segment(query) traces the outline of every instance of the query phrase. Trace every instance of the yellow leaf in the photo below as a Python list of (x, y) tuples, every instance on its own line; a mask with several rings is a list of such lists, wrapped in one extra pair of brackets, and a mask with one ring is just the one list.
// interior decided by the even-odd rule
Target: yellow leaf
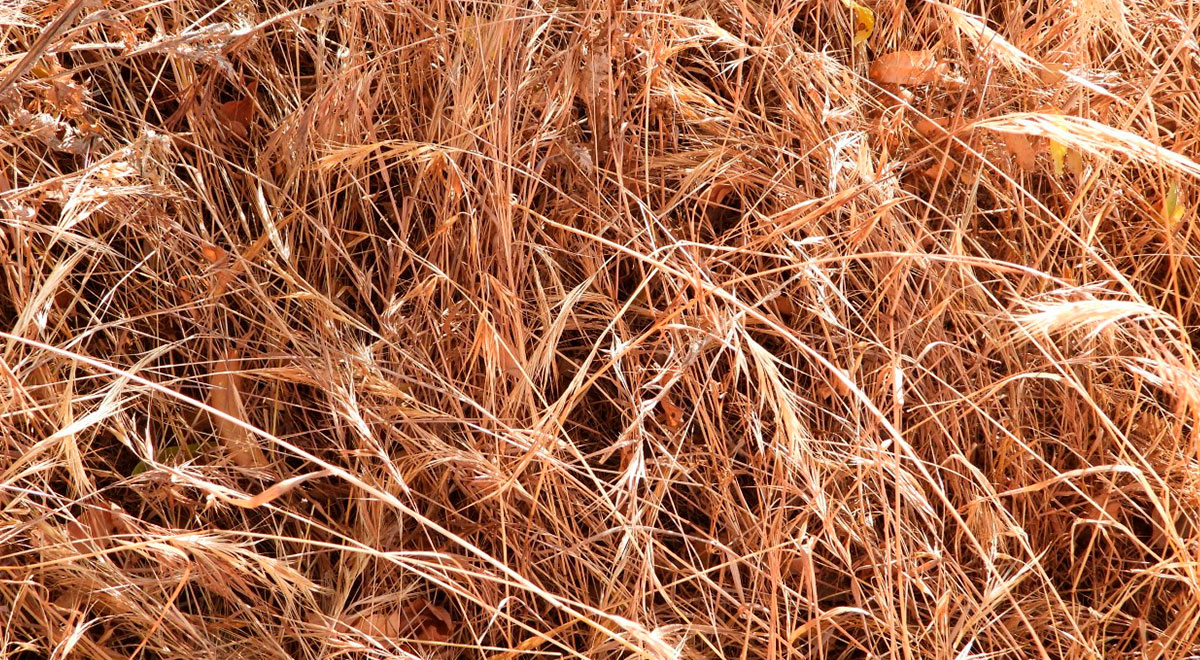
[(1163, 198), (1162, 209), (1162, 222), (1169, 230), (1173, 230), (1178, 226), (1187, 208), (1180, 201), (1179, 186), (1177, 182), (1172, 183), (1168, 192)]
[(856, 46), (865, 43), (873, 31), (875, 23), (875, 18), (871, 9), (859, 4), (853, 0), (842, 0), (842, 3), (854, 13), (854, 30), (853, 45)]
[(1053, 163), (1053, 171), (1055, 176), (1062, 176), (1064, 171), (1064, 162), (1068, 149), (1066, 145), (1052, 138), (1049, 141), (1049, 150)]

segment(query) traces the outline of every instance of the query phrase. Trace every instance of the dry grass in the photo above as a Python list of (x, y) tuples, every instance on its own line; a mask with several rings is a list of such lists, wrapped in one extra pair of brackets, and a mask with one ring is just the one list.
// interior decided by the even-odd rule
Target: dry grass
[(875, 0), (873, 33), (855, 45), (856, 6), (840, 0), (573, 3), (569, 0), (325, 1), (22, 0), (0, 7), (0, 452), (0, 658), (559, 658), (670, 660), (1200, 658), (1200, 439), (1198, 163), (1200, 6), (1162, 0)]

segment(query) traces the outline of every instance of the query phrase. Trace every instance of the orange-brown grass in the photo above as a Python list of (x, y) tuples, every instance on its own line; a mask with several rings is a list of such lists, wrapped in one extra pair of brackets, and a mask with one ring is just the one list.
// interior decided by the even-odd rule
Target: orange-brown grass
[(733, 660), (1197, 658), (1200, 653), (1200, 378), (1193, 345), (1200, 327), (1198, 10), (1189, 2), (905, 0), (475, 1), (17, 0), (0, 15), (0, 658), (391, 658)]

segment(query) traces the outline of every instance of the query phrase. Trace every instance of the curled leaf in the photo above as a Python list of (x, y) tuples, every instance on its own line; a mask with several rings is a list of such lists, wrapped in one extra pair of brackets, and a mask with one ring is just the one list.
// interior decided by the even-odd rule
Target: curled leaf
[(843, 4), (852, 11), (854, 19), (854, 28), (853, 45), (857, 46), (865, 43), (872, 33), (875, 23), (875, 17), (872, 10), (852, 0), (842, 0)]
[(1173, 182), (1170, 187), (1162, 202), (1161, 219), (1165, 227), (1169, 230), (1174, 230), (1179, 224), (1187, 208), (1180, 202), (1180, 194), (1178, 182)]
[(209, 264), (215, 264), (221, 261), (227, 256), (227, 252), (217, 245), (206, 242), (202, 242), (200, 249), (202, 255)]

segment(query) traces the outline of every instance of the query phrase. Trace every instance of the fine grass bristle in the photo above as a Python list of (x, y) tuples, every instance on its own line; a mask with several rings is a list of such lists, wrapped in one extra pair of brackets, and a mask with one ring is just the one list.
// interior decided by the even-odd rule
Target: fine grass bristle
[(1196, 11), (1184, 2), (916, 0), (471, 1), (15, 0), (0, 14), (0, 658), (212, 659), (961, 660), (1193, 659), (1200, 657), (1200, 282), (1200, 91)]

